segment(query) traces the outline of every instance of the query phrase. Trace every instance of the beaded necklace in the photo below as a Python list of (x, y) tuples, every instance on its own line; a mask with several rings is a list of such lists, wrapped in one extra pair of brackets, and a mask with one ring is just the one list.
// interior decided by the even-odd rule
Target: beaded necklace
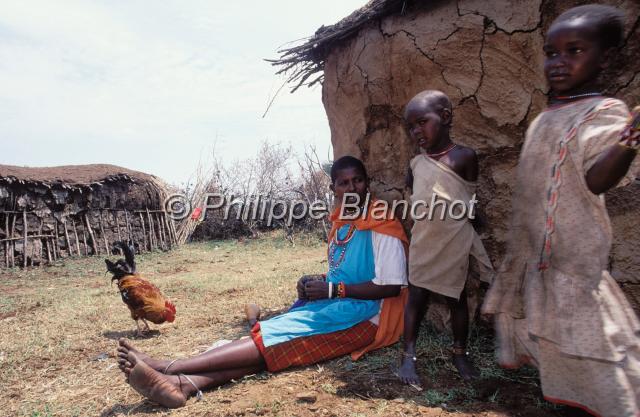
[(565, 96), (556, 96), (552, 97), (552, 99), (565, 101), (569, 100), (573, 100), (573, 99), (585, 97), (599, 96), (603, 95), (599, 92), (592, 92), (590, 93), (586, 93), (573, 95)]
[[(344, 239), (339, 239), (338, 234), (340, 230), (337, 230), (330, 244), (329, 253), (329, 272), (332, 273), (336, 271), (339, 266), (343, 261), (345, 257), (347, 247), (347, 243), (352, 239), (354, 235), (356, 230), (355, 225), (351, 224)], [(339, 253), (338, 259), (336, 261), (336, 255)]]
[(426, 155), (432, 158), (437, 158), (445, 155), (455, 148), (456, 146), (457, 148), (457, 144), (453, 143), (449, 146), (449, 147), (442, 151), (437, 153), (431, 153), (427, 152)]

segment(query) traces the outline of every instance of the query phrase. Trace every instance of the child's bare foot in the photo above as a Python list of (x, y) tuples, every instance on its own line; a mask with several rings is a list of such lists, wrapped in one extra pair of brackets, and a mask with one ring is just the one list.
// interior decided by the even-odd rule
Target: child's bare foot
[(129, 353), (134, 353), (138, 359), (146, 364), (153, 369), (163, 373), (170, 361), (164, 360), (157, 360), (143, 353), (130, 344), (128, 340), (121, 338), (118, 343), (117, 353), (119, 368), (124, 371), (124, 367)]
[(152, 401), (169, 408), (178, 408), (185, 405), (189, 392), (183, 392), (179, 376), (168, 376), (154, 370), (141, 360), (133, 352), (129, 352), (125, 366), (124, 371), (128, 378), (128, 383), (139, 393)]
[(454, 365), (458, 371), (460, 375), (465, 381), (469, 381), (479, 377), (479, 373), (469, 360), (467, 353), (453, 353), (453, 358), (452, 360)]
[(408, 355), (403, 352), (401, 364), (397, 372), (398, 377), (402, 383), (415, 386), (420, 386), (421, 384), (419, 377), (416, 370), (416, 357), (412, 355)]

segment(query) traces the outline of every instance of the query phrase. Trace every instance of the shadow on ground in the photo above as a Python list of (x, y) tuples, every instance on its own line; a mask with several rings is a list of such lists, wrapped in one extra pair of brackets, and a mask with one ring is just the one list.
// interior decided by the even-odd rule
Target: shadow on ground
[(151, 330), (146, 333), (142, 335), (138, 335), (136, 330), (128, 330), (126, 331), (106, 331), (102, 334), (105, 338), (118, 341), (121, 338), (137, 340), (148, 339), (160, 336), (160, 330)]

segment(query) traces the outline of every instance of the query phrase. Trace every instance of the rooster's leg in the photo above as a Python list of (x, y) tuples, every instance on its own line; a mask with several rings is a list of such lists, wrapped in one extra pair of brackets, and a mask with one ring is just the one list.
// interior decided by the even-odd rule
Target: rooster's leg
[(136, 334), (138, 337), (143, 335), (145, 330), (141, 329), (139, 319), (137, 319), (135, 320), (137, 329)]
[(145, 333), (150, 331), (151, 330), (149, 326), (147, 321), (143, 318), (142, 320), (145, 326), (145, 329), (143, 330)]

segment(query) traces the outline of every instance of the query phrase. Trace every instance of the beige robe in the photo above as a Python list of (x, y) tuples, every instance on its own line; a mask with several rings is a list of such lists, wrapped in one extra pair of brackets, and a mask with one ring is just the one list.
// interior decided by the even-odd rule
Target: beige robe
[[(426, 219), (414, 221), (409, 253), (409, 280), (411, 284), (451, 298), (458, 299), (465, 285), (468, 274), (470, 255), (476, 259), (483, 273), (479, 277), (489, 283), (492, 275), (487, 272), (492, 270), (491, 262), (481, 241), (469, 220), (470, 203), (474, 196), (476, 184), (463, 179), (446, 165), (425, 155), (418, 155), (411, 160), (410, 164), (414, 179), (411, 203), (420, 209), (415, 210), (418, 216), (426, 214)], [(424, 201), (428, 207), (416, 205), (418, 201)], [(432, 204), (435, 195), (441, 203)], [(462, 202), (467, 207), (462, 209)], [(460, 202), (452, 205), (454, 201)]]
[[(603, 416), (617, 417), (638, 416), (640, 394), (640, 323), (621, 290), (606, 270), (612, 241), (612, 231), (603, 196), (594, 195), (587, 189), (585, 174), (605, 149), (618, 141), (629, 115), (627, 107), (620, 100), (592, 98), (549, 109), (535, 119), (528, 130), (518, 166), (513, 205), (513, 216), (506, 256), (485, 299), (483, 312), (495, 314), (498, 339), (498, 360), (504, 366), (517, 366), (528, 361), (539, 368), (543, 393), (547, 399), (580, 406)], [(637, 161), (621, 185), (633, 180), (637, 167)]]

